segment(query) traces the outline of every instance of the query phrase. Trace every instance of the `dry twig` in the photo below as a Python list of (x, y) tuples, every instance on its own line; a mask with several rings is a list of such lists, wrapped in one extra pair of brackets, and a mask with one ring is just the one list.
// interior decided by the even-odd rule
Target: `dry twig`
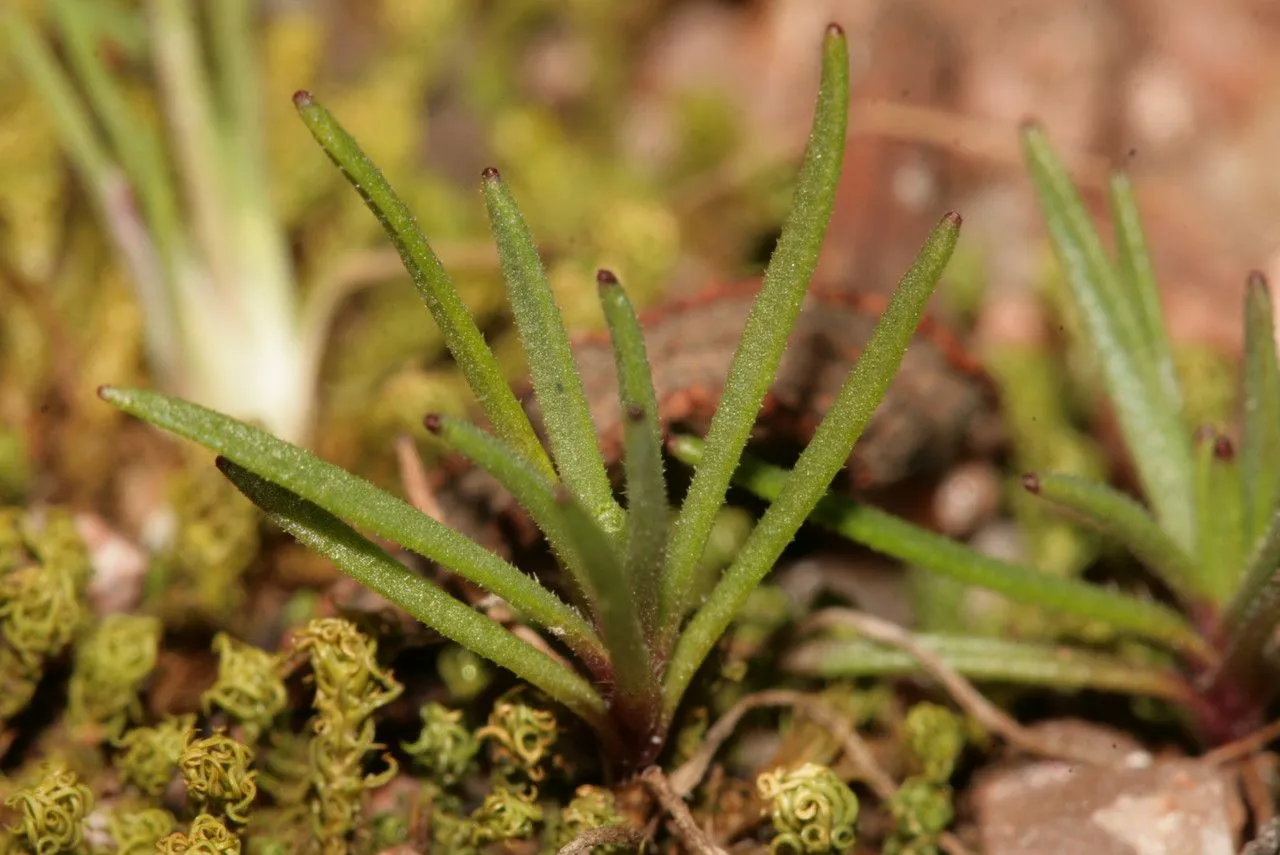
[(694, 855), (727, 855), (726, 851), (714, 843), (698, 825), (690, 813), (681, 796), (676, 793), (659, 767), (651, 766), (641, 774), (641, 780), (669, 816), (675, 834), (687, 850)]

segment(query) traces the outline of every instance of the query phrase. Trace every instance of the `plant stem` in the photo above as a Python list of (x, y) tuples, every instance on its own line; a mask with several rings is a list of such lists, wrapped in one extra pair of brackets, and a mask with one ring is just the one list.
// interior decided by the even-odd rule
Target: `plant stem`
[(1244, 397), (1240, 457), (1247, 509), (1246, 543), (1253, 545), (1263, 536), (1280, 500), (1280, 468), (1274, 464), (1280, 459), (1280, 366), (1277, 359), (1273, 305), (1267, 280), (1257, 271), (1250, 274), (1246, 286), (1244, 364)]

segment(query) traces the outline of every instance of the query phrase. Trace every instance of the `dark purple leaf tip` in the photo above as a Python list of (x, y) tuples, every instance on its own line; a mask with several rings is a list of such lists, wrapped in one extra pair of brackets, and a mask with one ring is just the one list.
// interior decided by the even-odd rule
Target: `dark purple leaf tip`
[(826, 32), (829, 37), (844, 37), (845, 32), (842, 26), (839, 23), (831, 22), (827, 25)]
[(1024, 473), (1021, 479), (1024, 489), (1033, 494), (1038, 494), (1041, 489), (1041, 482), (1039, 476), (1034, 473)]
[(497, 168), (491, 166), (483, 169), (481, 175), (482, 179), (489, 181), (493, 181), (500, 180), (501, 176)]
[(296, 108), (300, 109), (311, 106), (314, 102), (313, 98), (310, 92), (306, 90), (298, 90), (292, 95), (292, 100)]
[(443, 419), (438, 413), (429, 413), (424, 417), (423, 422), (424, 426), (430, 433), (439, 435), (443, 428)]
[(961, 226), (963, 221), (960, 213), (955, 211), (950, 211), (945, 214), (941, 220), (948, 225), (957, 228)]
[(602, 286), (609, 285), (614, 285), (618, 284), (618, 278), (612, 271), (605, 269), (601, 269), (597, 271), (596, 278), (597, 283)]
[(639, 404), (634, 403), (626, 405), (625, 414), (628, 419), (634, 422), (639, 422), (643, 420), (646, 414), (644, 407)]
[(1233, 461), (1235, 452), (1234, 445), (1230, 438), (1226, 436), (1218, 436), (1214, 443), (1213, 450), (1215, 458), (1225, 462)]

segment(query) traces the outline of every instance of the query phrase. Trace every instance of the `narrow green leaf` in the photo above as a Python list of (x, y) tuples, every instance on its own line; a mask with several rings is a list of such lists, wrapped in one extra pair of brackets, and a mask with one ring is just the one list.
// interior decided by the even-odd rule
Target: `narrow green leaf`
[[(1104, 621), (1119, 631), (1145, 638), (1207, 662), (1214, 657), (1210, 646), (1179, 613), (1162, 605), (1113, 592), (1081, 581), (1050, 577), (1029, 568), (986, 556), (966, 546), (877, 509), (829, 494), (816, 505), (811, 521), (883, 555), (961, 583), (994, 591), (1015, 601), (1081, 617)], [(789, 472), (745, 456), (734, 482), (769, 502), (781, 495)], [(688, 463), (695, 463), (702, 453), (703, 441), (688, 437), (677, 437), (667, 444), (673, 455)]]
[(1280, 502), (1280, 414), (1280, 367), (1277, 360), (1273, 306), (1267, 281), (1260, 272), (1250, 273), (1246, 288), (1244, 362), (1244, 404), (1240, 456), (1247, 506), (1247, 543), (1252, 544), (1262, 537)]
[[(1074, 648), (983, 637), (917, 634), (914, 639), (959, 673), (975, 681), (1051, 687), (1058, 690), (1094, 690), (1146, 696), (1184, 702), (1190, 698), (1189, 687), (1176, 671), (1127, 663), (1117, 658)], [(787, 651), (780, 663), (790, 673), (829, 680), (863, 677), (901, 676), (919, 673), (919, 663), (907, 653), (860, 637), (811, 639)]]
[(1259, 542), (1248, 564), (1248, 571), (1226, 609), (1223, 622), (1226, 632), (1226, 651), (1210, 685), (1205, 692), (1210, 693), (1224, 685), (1236, 691), (1241, 687), (1254, 687), (1274, 695), (1276, 686), (1274, 662), (1269, 654), (1280, 619), (1280, 509), (1272, 517), (1268, 529)]
[(507, 669), (543, 691), (598, 730), (609, 732), (606, 703), (587, 681), (493, 621), (437, 588), (433, 583), (410, 570), (331, 513), (221, 457), (218, 466), (235, 486), (301, 543), (332, 560), (336, 566), (359, 583), (394, 602), (419, 621), (467, 649)]
[(1234, 461), (1234, 449), (1230, 439), (1207, 427), (1197, 431), (1195, 455), (1195, 491), (1197, 522), (1197, 555), (1195, 584), (1216, 608), (1226, 603), (1238, 588), (1246, 569), (1243, 564), (1244, 507), (1239, 468)]
[(1192, 493), (1192, 459), (1190, 445), (1177, 410), (1171, 406), (1155, 368), (1147, 361), (1146, 335), (1140, 327), (1136, 299), (1123, 291), (1123, 283), (1107, 257), (1091, 219), (1062, 162), (1054, 155), (1042, 130), (1029, 126), (1023, 133), (1024, 149), (1049, 233), (1100, 364), (1103, 379), (1146, 494), (1164, 530), (1184, 549), (1192, 549), (1196, 535)]
[(1166, 397), (1165, 405), (1176, 413), (1182, 409), (1181, 393), (1168, 334), (1164, 324), (1158, 288), (1132, 183), (1127, 176), (1118, 173), (1111, 176), (1109, 197), (1117, 250), (1118, 269), (1123, 281), (1123, 293), (1130, 296), (1139, 331), (1145, 344), (1145, 359), (1153, 370)]
[(1130, 497), (1103, 483), (1065, 474), (1028, 474), (1023, 477), (1023, 485), (1027, 491), (1077, 514), (1086, 523), (1123, 546), (1155, 573), (1189, 605), (1202, 601), (1207, 592), (1200, 586), (1200, 575), (1193, 559), (1166, 534), (1145, 507)]
[(577, 498), (561, 487), (557, 498), (565, 514), (571, 538), (589, 574), (589, 581), (596, 609), (598, 627), (614, 665), (615, 705), (618, 714), (636, 731), (648, 737), (657, 723), (660, 706), (656, 665), (645, 640), (642, 627), (624, 575), (622, 561), (612, 538)]
[(741, 453), (746, 444), (765, 395), (774, 378), (812, 276), (832, 209), (845, 147), (849, 91), (849, 63), (844, 32), (833, 24), (825, 37), (821, 79), (812, 131), (798, 178), (793, 204), (729, 368), (722, 397), (707, 432), (708, 454), (697, 468), (672, 531), (664, 574), (661, 608), (663, 624), (676, 628), (688, 606), (689, 592), (716, 513), (722, 504)]
[(1247, 569), (1230, 602), (1224, 611), (1223, 624), (1226, 628), (1229, 637), (1234, 638), (1246, 634), (1245, 624), (1257, 620), (1256, 615), (1260, 613), (1265, 614), (1280, 607), (1280, 572), (1280, 508), (1272, 516), (1266, 530), (1256, 543), (1246, 565)]
[(566, 643), (589, 667), (606, 659), (598, 638), (583, 617), (532, 578), (471, 540), (423, 515), (411, 506), (358, 477), (295, 446), (275, 438), (265, 432), (205, 408), (148, 390), (103, 387), (98, 394), (119, 409), (171, 432), (200, 443), (238, 465), (357, 525), (440, 563), (469, 580), (500, 597)]
[(543, 534), (562, 565), (569, 574), (581, 607), (593, 610), (588, 593), (590, 589), (587, 569), (569, 534), (569, 526), (565, 511), (556, 500), (557, 483), (548, 479), (506, 442), (465, 421), (431, 413), (424, 421), (426, 428), (441, 439), (449, 448), (465, 456), (496, 479), (528, 514)]
[(611, 534), (621, 531), (624, 513), (614, 498), (597, 440), (597, 434), (563, 320), (532, 237), (510, 190), (495, 168), (484, 170), (483, 193), (514, 318), (526, 355), (532, 382), (557, 470), (564, 482)]
[(762, 517), (735, 560), (712, 591), (677, 643), (668, 669), (666, 707), (672, 713), (691, 677), (752, 592), (772, 567), (821, 498), (838, 472), (845, 466), (853, 446), (872, 417), (900, 365), (927, 303), (959, 237), (960, 217), (953, 213), (944, 216), (899, 284), (858, 359), (779, 494)]
[(601, 303), (610, 332), (618, 377), (624, 441), (624, 467), (628, 502), (624, 566), (636, 608), (650, 643), (656, 643), (659, 627), (659, 602), (662, 566), (665, 560), (670, 517), (662, 455), (662, 435), (651, 371), (642, 330), (634, 310), (624, 290), (612, 273), (602, 270), (598, 276)]
[(498, 361), (468, 311), (441, 262), (428, 243), (411, 212), (353, 138), (326, 109), (305, 92), (297, 92), (293, 98), (300, 117), (324, 151), (339, 168), (381, 224), (395, 246), (420, 295), (440, 329), (449, 350), (497, 434), (521, 452), (550, 478), (556, 474), (523, 408), (504, 379)]

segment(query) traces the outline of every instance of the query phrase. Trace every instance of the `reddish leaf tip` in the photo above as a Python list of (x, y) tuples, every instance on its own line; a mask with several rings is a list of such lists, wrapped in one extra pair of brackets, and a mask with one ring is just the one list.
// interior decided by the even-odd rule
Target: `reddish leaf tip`
[(1247, 274), (1246, 283), (1246, 287), (1250, 289), (1265, 289), (1269, 288), (1267, 276), (1262, 271), (1254, 269)]
[(499, 170), (495, 167), (490, 166), (483, 169), (481, 175), (482, 179), (489, 181), (493, 181), (500, 180), (501, 176)]
[(617, 285), (619, 281), (617, 277), (612, 271), (605, 269), (598, 269), (596, 276), (596, 280), (598, 284), (602, 286), (610, 285)]
[(430, 413), (423, 417), (423, 425), (430, 433), (438, 435), (443, 430), (443, 420), (440, 414), (436, 413)]
[(1033, 494), (1038, 494), (1041, 489), (1041, 482), (1039, 476), (1034, 473), (1024, 473), (1021, 479), (1024, 489)]
[(636, 403), (632, 403), (625, 406), (625, 414), (627, 418), (633, 422), (640, 422), (645, 418), (646, 412), (642, 405)]
[(97, 387), (96, 392), (98, 397), (104, 400), (109, 400), (110, 395), (113, 390), (112, 386), (108, 384), (102, 384)]
[(298, 90), (292, 95), (292, 100), (296, 108), (302, 108), (310, 106), (315, 102), (310, 92), (306, 90)]
[(1024, 117), (1019, 123), (1019, 130), (1021, 134), (1025, 134), (1033, 132), (1038, 132), (1041, 128), (1039, 120), (1033, 117)]
[(1214, 443), (1213, 449), (1214, 457), (1219, 460), (1229, 462), (1233, 460), (1235, 452), (1234, 445), (1230, 438), (1226, 436), (1218, 436)]
[(845, 32), (842, 26), (836, 22), (831, 22), (827, 25), (826, 34), (830, 37), (838, 37), (842, 38), (845, 36)]
[(956, 211), (949, 211), (943, 216), (942, 221), (951, 227), (958, 228), (962, 225), (963, 220), (961, 214)]
[(556, 503), (560, 505), (566, 505), (572, 502), (573, 498), (572, 494), (566, 486), (562, 484), (557, 484), (553, 491), (553, 498)]

